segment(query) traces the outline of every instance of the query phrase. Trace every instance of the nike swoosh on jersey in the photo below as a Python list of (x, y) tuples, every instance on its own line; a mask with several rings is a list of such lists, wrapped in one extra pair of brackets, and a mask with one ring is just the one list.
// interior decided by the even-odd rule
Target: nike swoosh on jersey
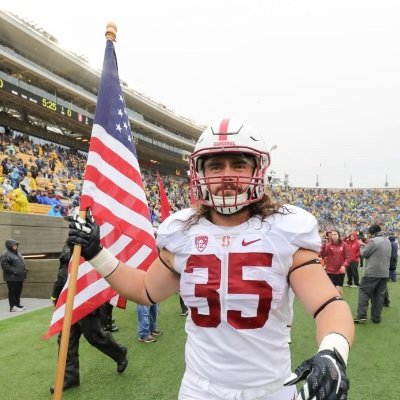
[(243, 238), (242, 242), (242, 246), (247, 246), (261, 240), (262, 239), (257, 239), (250, 241), (246, 242)]

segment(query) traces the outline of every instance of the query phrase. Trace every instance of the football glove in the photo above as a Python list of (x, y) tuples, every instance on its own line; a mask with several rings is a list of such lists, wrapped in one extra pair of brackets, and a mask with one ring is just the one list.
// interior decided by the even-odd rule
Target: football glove
[[(342, 350), (343, 356), (339, 353), (339, 351), (335, 346), (331, 349), (327, 348), (320, 348), (317, 354), (300, 364), (284, 384), (286, 386), (296, 384), (305, 379), (305, 383), (300, 390), (296, 400), (347, 400), (347, 393), (350, 387), (349, 380), (346, 375), (346, 364), (349, 347), (345, 338), (338, 334), (334, 333), (327, 335), (328, 341), (330, 344), (336, 340), (343, 343), (338, 343), (337, 347)], [(346, 341), (346, 345), (342, 342)]]
[(92, 213), (90, 209), (88, 209), (86, 215), (86, 220), (81, 219), (78, 214), (73, 217), (69, 225), (68, 239), (67, 240), (69, 246), (78, 245), (82, 246), (81, 255), (88, 261), (95, 257), (103, 248), (100, 242), (100, 231), (99, 227), (94, 220)]

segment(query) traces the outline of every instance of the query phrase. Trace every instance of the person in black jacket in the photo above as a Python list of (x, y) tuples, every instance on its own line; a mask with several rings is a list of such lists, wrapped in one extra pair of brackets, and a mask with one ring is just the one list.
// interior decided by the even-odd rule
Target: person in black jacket
[[(117, 343), (111, 333), (105, 330), (103, 325), (104, 317), (104, 313), (107, 308), (106, 303), (71, 326), (64, 379), (63, 390), (78, 386), (80, 385), (79, 364), (79, 341), (82, 334), (89, 343), (114, 360), (117, 364), (117, 373), (123, 373), (128, 365), (127, 352), (127, 347)], [(55, 304), (67, 280), (69, 261), (72, 255), (72, 250), (66, 243), (59, 257), (60, 264), (57, 279), (54, 285), (51, 298)], [(61, 342), (61, 332), (58, 337), (58, 346)], [(50, 386), (50, 392), (54, 393), (54, 386)]]
[(389, 281), (396, 282), (397, 280), (396, 268), (397, 268), (398, 248), (398, 244), (396, 240), (396, 237), (392, 234), (391, 233), (388, 237), (391, 243), (391, 255), (389, 273)]
[(115, 324), (115, 319), (114, 321), (112, 313), (113, 311), (113, 305), (107, 302), (102, 307), (103, 326), (106, 331), (115, 332), (119, 331), (119, 327)]
[(5, 247), (6, 247), (1, 256), (1, 266), (3, 270), (3, 276), (4, 280), (7, 284), (8, 290), (8, 296), (10, 308), (10, 312), (20, 312), (25, 310), (26, 308), (21, 305), (20, 299), (23, 286), (23, 282), (26, 277), (27, 269), (22, 255), (18, 250), (19, 242), (13, 239), (5, 240)]

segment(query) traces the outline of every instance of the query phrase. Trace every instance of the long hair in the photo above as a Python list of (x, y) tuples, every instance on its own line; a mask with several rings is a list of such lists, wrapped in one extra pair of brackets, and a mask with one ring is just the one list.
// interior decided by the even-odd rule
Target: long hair
[[(236, 215), (246, 210), (250, 210), (250, 218), (255, 217), (259, 217), (261, 221), (274, 214), (286, 214), (290, 212), (288, 209), (281, 204), (277, 202), (273, 202), (269, 195), (265, 194), (264, 195), (261, 200), (250, 204), (246, 207), (244, 207), (235, 214)], [(195, 213), (186, 220), (181, 222), (185, 223), (184, 231), (188, 230), (192, 226), (198, 223), (201, 218), (205, 218), (211, 221), (211, 207), (203, 205), (198, 205)]]

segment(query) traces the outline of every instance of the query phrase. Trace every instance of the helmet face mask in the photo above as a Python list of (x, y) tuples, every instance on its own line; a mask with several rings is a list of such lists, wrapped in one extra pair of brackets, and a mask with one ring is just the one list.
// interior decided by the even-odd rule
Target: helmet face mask
[[(239, 121), (226, 119), (220, 121), (206, 129), (200, 137), (190, 158), (190, 176), (192, 195), (197, 202), (213, 208), (223, 214), (232, 214), (238, 211), (246, 205), (259, 201), (264, 195), (264, 190), (266, 182), (266, 174), (270, 161), (269, 155), (264, 142), (257, 132)], [(236, 156), (243, 158), (253, 166), (252, 176), (243, 176), (239, 175), (228, 176), (224, 175), (205, 177), (204, 172), (204, 163), (205, 159), (221, 156)], [(212, 194), (212, 188), (215, 184), (220, 187), (220, 195)], [(232, 187), (236, 189), (232, 195)]]

